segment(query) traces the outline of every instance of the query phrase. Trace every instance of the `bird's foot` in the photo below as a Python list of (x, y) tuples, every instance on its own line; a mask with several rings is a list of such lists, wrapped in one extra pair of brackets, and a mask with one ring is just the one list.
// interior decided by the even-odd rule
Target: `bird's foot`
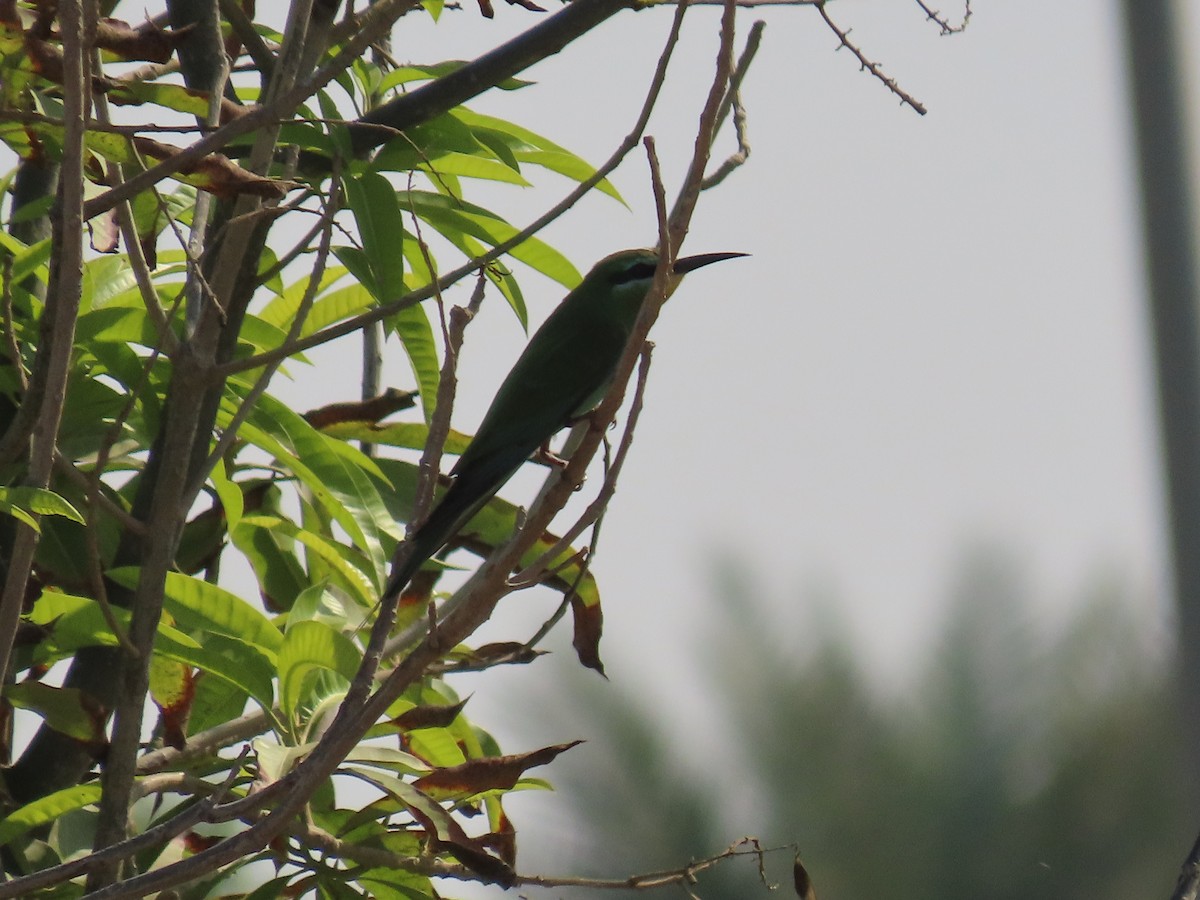
[(567, 460), (559, 456), (552, 451), (548, 443), (546, 443), (539, 447), (532, 457), (533, 462), (553, 468), (565, 468), (567, 464)]

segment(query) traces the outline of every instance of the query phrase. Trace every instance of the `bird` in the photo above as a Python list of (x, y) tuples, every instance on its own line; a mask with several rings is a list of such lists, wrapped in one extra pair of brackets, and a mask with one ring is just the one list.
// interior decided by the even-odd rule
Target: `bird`
[[(474, 436), (450, 472), (453, 481), (426, 518), (405, 539), (412, 546), (389, 579), (380, 601), (392, 599), (405, 589), (424, 563), (442, 549), (519, 468), (560, 430), (594, 409), (607, 393), (642, 306), (649, 293), (661, 257), (656, 249), (631, 249), (613, 253), (596, 264), (578, 286), (570, 292), (534, 334), (497, 391)], [(747, 255), (739, 252), (717, 252), (677, 258), (671, 268), (671, 289), (684, 274), (713, 263)]]

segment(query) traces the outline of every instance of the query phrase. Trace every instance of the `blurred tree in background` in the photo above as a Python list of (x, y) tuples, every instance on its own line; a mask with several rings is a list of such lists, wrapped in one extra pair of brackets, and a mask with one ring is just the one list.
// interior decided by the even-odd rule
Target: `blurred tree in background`
[[(781, 631), (748, 570), (727, 563), (716, 575), (717, 612), (702, 656), (712, 681), (704, 685), (724, 727), (689, 731), (682, 748), (641, 700), (610, 684), (567, 683), (544, 715), (588, 718), (572, 726), (590, 742), (560, 769), (556, 784), (575, 807), (581, 836), (558, 857), (563, 868), (612, 878), (711, 856), (748, 831), (771, 847), (796, 842), (821, 898), (1120, 898), (1168, 895), (1197, 817), (1181, 787), (1182, 751), (1170, 671), (1139, 597), (1113, 577), (1097, 578), (1073, 617), (1053, 636), (1033, 627), (1029, 594), (1015, 562), (987, 548), (966, 555), (951, 586), (946, 623), (922, 670), (902, 694), (869, 682), (866, 663), (852, 656), (828, 603), (820, 601), (811, 631)], [(754, 896), (749, 861), (726, 862), (701, 875), (697, 892), (707, 900)], [(767, 860), (770, 880), (788, 884), (791, 854), (783, 851)]]

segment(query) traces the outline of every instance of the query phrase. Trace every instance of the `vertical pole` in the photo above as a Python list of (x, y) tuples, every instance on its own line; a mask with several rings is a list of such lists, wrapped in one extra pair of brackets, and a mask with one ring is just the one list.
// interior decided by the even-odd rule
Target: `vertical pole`
[(1171, 0), (1122, 0), (1125, 28), (1128, 78), (1133, 109), (1146, 276), (1153, 336), (1177, 618), (1177, 672), (1185, 735), (1185, 755), (1193, 797), (1200, 782), (1200, 327), (1197, 315), (1196, 228), (1186, 133), (1186, 111)]

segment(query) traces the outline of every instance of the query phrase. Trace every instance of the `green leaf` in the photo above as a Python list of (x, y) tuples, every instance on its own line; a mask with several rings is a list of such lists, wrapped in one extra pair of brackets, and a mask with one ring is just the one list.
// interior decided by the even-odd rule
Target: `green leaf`
[(255, 527), (283, 535), (299, 542), (315, 553), (340, 575), (345, 587), (365, 606), (373, 606), (375, 599), (370, 561), (361, 555), (314, 532), (296, 525), (290, 520), (274, 516), (248, 515), (243, 518), (241, 525), (247, 528)]
[(126, 257), (117, 255), (105, 255), (86, 261), (84, 268), (80, 311), (84, 313), (104, 305), (110, 299), (120, 294), (136, 290), (136, 279)]
[(339, 674), (349, 682), (354, 676), (361, 661), (361, 653), (351, 640), (326, 624), (318, 621), (301, 621), (291, 626), (286, 633), (279, 657), (278, 666), (280, 686), (280, 703), (286, 714), (292, 716), (302, 702), (306, 680), (317, 670), (327, 670)]
[[(323, 433), (344, 440), (353, 440), (417, 450), (423, 450), (428, 439), (429, 428), (425, 423), (407, 422), (377, 424), (358, 421), (349, 421), (332, 424), (322, 429)], [(444, 452), (455, 455), (461, 454), (470, 442), (471, 436), (451, 429), (447, 436), (444, 447)]]
[(531, 184), (511, 167), (502, 162), (475, 155), (450, 152), (427, 164), (421, 164), (420, 169), (429, 172), (434, 178), (449, 175), (514, 184), (525, 188)]
[(0, 822), (0, 845), (4, 845), (34, 828), (51, 823), (68, 813), (99, 802), (101, 794), (101, 786), (98, 782), (63, 789), (26, 805), (16, 810)]
[(144, 309), (118, 306), (113, 305), (94, 310), (79, 317), (77, 324), (76, 343), (84, 347), (90, 342), (135, 343), (151, 349), (159, 345), (159, 333), (154, 323), (150, 321)]
[(224, 460), (218, 460), (210, 477), (215, 490), (221, 503), (227, 529), (231, 532), (237, 528), (243, 514), (245, 499), (241, 487), (227, 477)]
[(203, 119), (207, 118), (211, 101), (209, 93), (187, 88), (181, 85), (158, 81), (123, 81), (108, 89), (107, 95), (112, 102), (125, 105), (138, 105), (149, 103), (192, 115)]
[[(469, 235), (492, 245), (500, 244), (517, 234), (517, 229), (493, 213), (479, 206), (433, 193), (413, 190), (406, 195), (407, 201), (419, 216), (429, 222), (450, 240), (455, 240), (454, 235)], [(536, 238), (528, 238), (510, 251), (510, 255), (569, 289), (574, 288), (582, 280), (579, 272), (567, 258), (544, 242)]]
[(307, 336), (333, 324), (337, 323), (373, 308), (376, 304), (372, 294), (360, 284), (352, 284), (326, 294), (315, 301), (306, 319), (300, 336)]
[(385, 177), (377, 172), (366, 172), (356, 177), (342, 179), (348, 203), (354, 215), (372, 276), (371, 282), (367, 286), (381, 303), (397, 298), (404, 293), (403, 245), (405, 240), (404, 228), (395, 190)]
[(251, 742), (259, 766), (268, 782), (278, 780), (292, 770), (297, 762), (310, 753), (314, 747), (315, 743), (302, 744), (294, 746), (279, 745), (273, 738), (259, 737)]
[[(164, 608), (183, 628), (203, 632), (221, 634), (238, 639), (263, 650), (273, 657), (282, 645), (283, 635), (263, 614), (235, 594), (201, 579), (177, 573), (171, 572), (166, 575)], [(106, 574), (115, 581), (131, 589), (136, 587), (140, 570), (136, 567), (123, 567), (111, 570)]]
[[(372, 162), (373, 169), (384, 171), (410, 172), (423, 164), (429, 164), (448, 153), (478, 154), (487, 150), (475, 137), (470, 129), (452, 115), (442, 115), (416, 126), (406, 129), (404, 133), (391, 139), (380, 150)], [(401, 200), (400, 207), (408, 212), (407, 206)]]
[(258, 580), (260, 591), (270, 609), (290, 609), (297, 596), (310, 584), (307, 575), (292, 549), (295, 543), (290, 539), (266, 529), (251, 526), (242, 521), (237, 528), (231, 530), (231, 540), (251, 565)]
[(28, 514), (42, 516), (51, 515), (64, 517), (80, 524), (85, 524), (85, 519), (72, 504), (55, 492), (47, 489), (25, 486), (17, 486), (8, 488), (0, 487), (0, 510), (20, 518), (36, 530), (38, 530), (36, 523)]
[(49, 261), (52, 250), (52, 238), (47, 238), (30, 245), (26, 246), (16, 239), (6, 234), (0, 240), (0, 244), (7, 248), (13, 255), (12, 283), (17, 283), (24, 280), (28, 276), (36, 274), (38, 269)]
[[(104, 619), (99, 606), (94, 600), (56, 591), (44, 591), (26, 618), (35, 625), (48, 626), (50, 631), (50, 639), (39, 643), (35, 651), (35, 662), (46, 662), (84, 646), (103, 645), (115, 646), (117, 642)], [(128, 611), (117, 608), (113, 610), (119, 621), (128, 619)]]
[(274, 683), (276, 668), (274, 654), (266, 654), (260, 645), (254, 645), (240, 639), (219, 633), (202, 635), (202, 643), (176, 630), (160, 628), (154, 647), (154, 655), (200, 669), (248, 694), (266, 711), (273, 709)]
[[(530, 130), (506, 120), (482, 114), (463, 107), (458, 107), (451, 114), (469, 127), (479, 140), (486, 140), (484, 135), (489, 134), (507, 144), (517, 158), (541, 166), (581, 183), (594, 175), (596, 170), (584, 160), (556, 143)], [(596, 189), (626, 205), (616, 188), (605, 178), (597, 184)]]
[(446, 768), (463, 764), (468, 758), (451, 732), (445, 728), (425, 728), (407, 732), (407, 742), (415, 754), (437, 768)]
[(389, 327), (397, 334), (403, 345), (416, 381), (423, 412), (427, 423), (431, 421), (436, 407), (436, 400), (440, 383), (440, 367), (433, 332), (423, 305), (415, 304), (398, 312), (386, 320)]
[(379, 768), (402, 775), (407, 774), (423, 775), (432, 771), (432, 766), (422, 758), (406, 752), (377, 744), (364, 743), (355, 747), (344, 759), (344, 763), (355, 766)]
[(300, 416), (270, 395), (263, 395), (241, 431), (243, 437), (270, 453), (297, 476), (312, 493), (315, 499), (347, 533), (351, 539), (371, 560), (377, 571), (382, 571), (384, 561), (380, 536), (386, 534), (398, 539), (401, 533), (381, 500), (377, 487), (367, 473), (382, 478), (382, 473), (374, 461), (346, 443), (321, 434)]
[[(257, 315), (261, 320), (278, 329), (282, 337), (290, 327), (309, 287), (311, 276), (304, 276), (280, 291), (277, 297), (268, 303)], [(318, 287), (318, 296), (327, 295), (332, 286), (350, 274), (358, 281), (371, 278), (369, 265), (364, 257), (354, 257), (361, 264), (354, 272), (343, 266), (330, 266), (325, 269)], [(306, 318), (301, 334), (306, 335), (318, 329), (312, 323), (319, 299)], [(357, 248), (335, 248), (335, 253), (347, 249), (362, 253)], [(370, 308), (370, 300), (364, 300), (361, 309)], [(364, 291), (369, 298), (370, 292)]]
[(90, 701), (92, 709), (88, 709), (90, 697), (78, 689), (53, 686), (34, 681), (27, 681), (6, 686), (3, 696), (16, 707), (32, 711), (41, 716), (50, 728), (83, 742), (103, 742), (105, 738), (104, 729), (105, 717), (94, 700)]
[(492, 267), (487, 270), (488, 278), (499, 288), (509, 305), (516, 313), (523, 329), (528, 333), (528, 319), (527, 308), (519, 284), (511, 271)]

